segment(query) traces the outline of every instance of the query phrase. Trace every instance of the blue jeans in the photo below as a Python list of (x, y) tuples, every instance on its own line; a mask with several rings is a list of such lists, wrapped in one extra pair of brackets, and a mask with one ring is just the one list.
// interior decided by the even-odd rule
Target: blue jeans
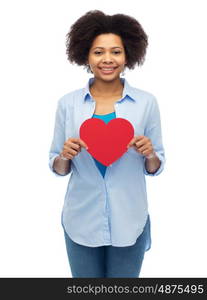
[(81, 245), (74, 242), (70, 238), (63, 228), (64, 232), (67, 253), (70, 267), (72, 275), (72, 277), (77, 278), (88, 278), (86, 277), (95, 278), (114, 278), (112, 277), (118, 278), (122, 277), (129, 278), (135, 278), (139, 277), (140, 272), (146, 249), (147, 236), (150, 224), (149, 223), (150, 221), (148, 216), (147, 222), (141, 235), (137, 239), (135, 244), (131, 246), (122, 247), (108, 246), (90, 247)]

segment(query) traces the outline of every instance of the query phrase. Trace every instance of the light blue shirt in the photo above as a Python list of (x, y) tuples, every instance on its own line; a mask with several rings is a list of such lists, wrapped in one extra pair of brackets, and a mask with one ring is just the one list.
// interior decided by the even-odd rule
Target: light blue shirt
[[(148, 136), (151, 140), (154, 149), (161, 162), (159, 169), (153, 174), (147, 172), (145, 165), (145, 157), (139, 153), (132, 147), (114, 163), (107, 167), (103, 177), (93, 158), (85, 148), (82, 148), (81, 152), (72, 159), (71, 164), (70, 176), (64, 200), (61, 218), (62, 225), (69, 236), (73, 241), (79, 244), (91, 247), (96, 247), (106, 245), (121, 247), (134, 245), (137, 239), (143, 231), (148, 218), (148, 205), (146, 187), (145, 175), (152, 176), (159, 175), (163, 170), (165, 162), (165, 156), (162, 142), (161, 125), (159, 109), (157, 101), (154, 95), (146, 91), (130, 86), (125, 78), (119, 78), (124, 86), (122, 97), (114, 105), (116, 117), (124, 118), (131, 122), (134, 128), (134, 134)], [(72, 91), (64, 95), (58, 100), (56, 114), (53, 138), (49, 153), (49, 166), (52, 172), (57, 176), (63, 176), (56, 173), (53, 167), (54, 159), (59, 155), (63, 148), (64, 142), (71, 137), (80, 138), (79, 131), (81, 125), (85, 120), (94, 116), (95, 107), (96, 103), (91, 94), (89, 88), (95, 77), (88, 79), (87, 85), (83, 88)], [(150, 241), (146, 245), (146, 250), (150, 249)]]

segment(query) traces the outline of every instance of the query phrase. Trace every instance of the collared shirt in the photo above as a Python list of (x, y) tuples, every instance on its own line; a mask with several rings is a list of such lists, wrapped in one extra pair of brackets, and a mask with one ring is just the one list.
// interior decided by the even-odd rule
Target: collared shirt
[[(148, 215), (148, 205), (146, 187), (145, 175), (152, 176), (159, 175), (163, 170), (165, 162), (165, 155), (162, 140), (160, 114), (158, 104), (155, 96), (146, 91), (130, 86), (125, 78), (119, 78), (124, 86), (122, 97), (114, 105), (116, 117), (124, 118), (131, 122), (134, 128), (134, 136), (143, 135), (150, 138), (154, 149), (161, 162), (159, 169), (154, 173), (148, 173), (145, 167), (145, 156), (141, 155), (132, 146), (117, 160), (106, 168), (105, 176), (103, 177), (98, 168), (93, 158), (85, 148), (82, 148), (80, 153), (71, 160), (71, 165), (70, 176), (64, 200), (61, 218), (62, 225), (69, 236), (73, 241), (81, 245), (92, 247), (96, 247), (106, 245), (121, 247), (134, 245), (142, 232), (147, 221)], [(64, 142), (71, 137), (80, 138), (79, 134), (79, 130), (82, 123), (93, 116), (95, 109), (96, 102), (93, 98), (90, 92), (89, 87), (94, 80), (94, 76), (88, 80), (86, 87), (72, 91), (62, 96), (59, 100), (57, 106), (53, 138), (49, 153), (49, 166), (52, 172), (57, 176), (62, 176), (55, 172), (53, 165), (54, 159), (59, 155), (63, 148)]]

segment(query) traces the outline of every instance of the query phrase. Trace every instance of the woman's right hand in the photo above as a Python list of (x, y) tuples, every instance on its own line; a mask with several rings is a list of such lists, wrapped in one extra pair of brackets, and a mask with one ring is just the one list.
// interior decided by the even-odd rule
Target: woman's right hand
[(84, 141), (79, 138), (69, 138), (64, 144), (62, 152), (60, 153), (62, 156), (71, 160), (72, 159), (80, 152), (82, 147), (86, 148), (86, 151), (88, 148)]

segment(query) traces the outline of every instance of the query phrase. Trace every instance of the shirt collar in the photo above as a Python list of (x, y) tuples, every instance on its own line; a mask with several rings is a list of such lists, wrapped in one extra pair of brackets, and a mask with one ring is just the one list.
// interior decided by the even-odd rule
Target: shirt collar
[[(122, 98), (123, 99), (127, 96), (129, 96), (133, 101), (137, 101), (137, 94), (135, 90), (128, 82), (125, 78), (120, 78), (121, 81), (124, 86)], [(92, 97), (92, 96), (89, 89), (90, 86), (93, 82), (95, 78), (94, 77), (90, 77), (84, 89), (82, 90), (84, 90), (83, 94), (84, 100), (91, 99)]]

